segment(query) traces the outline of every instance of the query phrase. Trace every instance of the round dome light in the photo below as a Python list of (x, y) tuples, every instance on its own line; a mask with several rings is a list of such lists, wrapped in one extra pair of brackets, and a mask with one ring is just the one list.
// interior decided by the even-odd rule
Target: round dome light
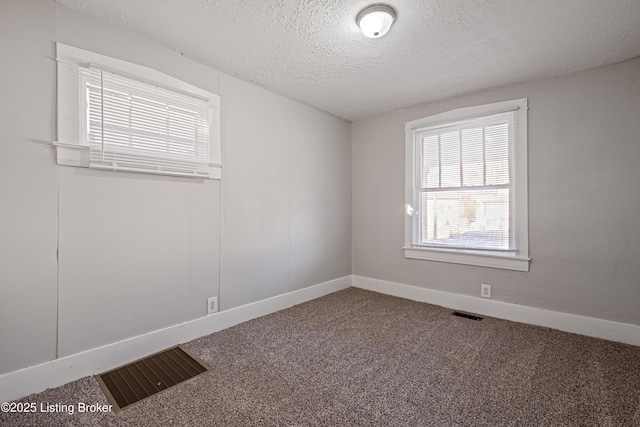
[(386, 5), (373, 5), (362, 10), (357, 17), (357, 23), (366, 37), (373, 38), (378, 38), (383, 36), (388, 32), (396, 17), (396, 13), (394, 9)]

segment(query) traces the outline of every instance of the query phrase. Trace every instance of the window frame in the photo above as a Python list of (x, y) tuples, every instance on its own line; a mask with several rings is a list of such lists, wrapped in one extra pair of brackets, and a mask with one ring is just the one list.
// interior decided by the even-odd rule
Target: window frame
[[(81, 68), (85, 68), (90, 64), (96, 64), (114, 70), (123, 75), (128, 75), (135, 79), (205, 99), (211, 108), (211, 116), (209, 134), (209, 177), (203, 175), (195, 178), (222, 179), (222, 165), (220, 127), (220, 96), (151, 68), (60, 43), (56, 43), (57, 79), (57, 140), (52, 142), (56, 149), (57, 164), (67, 166), (90, 167), (90, 147), (82, 136), (85, 126), (82, 111), (85, 107), (80, 90), (82, 79)], [(147, 173), (174, 176), (172, 173), (136, 170), (135, 173)], [(78, 81), (77, 86), (74, 82), (76, 73)]]
[[(529, 271), (530, 260), (528, 238), (528, 179), (527, 156), (528, 152), (527, 127), (528, 98), (511, 100), (455, 109), (411, 121), (405, 123), (405, 240), (403, 249), (404, 257), (408, 259), (425, 260), (521, 271)], [(517, 216), (511, 220), (518, 222), (518, 235), (514, 236), (517, 243), (516, 251), (512, 252), (484, 250), (427, 247), (414, 244), (414, 240), (417, 224), (414, 205), (416, 191), (415, 187), (416, 179), (416, 139), (417, 131), (426, 127), (444, 126), (458, 122), (502, 113), (512, 111), (518, 124), (513, 130), (514, 140), (514, 152), (511, 158), (514, 163), (509, 165), (513, 170), (512, 176), (515, 181), (518, 209)]]

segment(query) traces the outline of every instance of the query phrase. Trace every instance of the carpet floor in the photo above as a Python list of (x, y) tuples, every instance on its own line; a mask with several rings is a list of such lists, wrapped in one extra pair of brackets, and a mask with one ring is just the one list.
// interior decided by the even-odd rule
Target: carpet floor
[[(560, 426), (640, 426), (640, 347), (611, 342), (492, 318), (476, 321), (450, 315), (453, 310), (351, 288), (189, 342), (184, 346), (210, 366), (212, 371), (122, 411), (103, 414), (73, 412), (14, 414), (0, 413), (0, 425), (7, 426), (170, 426)], [(107, 404), (106, 400), (94, 377), (89, 377), (19, 400), (40, 405), (68, 404), (77, 408), (79, 402)]]

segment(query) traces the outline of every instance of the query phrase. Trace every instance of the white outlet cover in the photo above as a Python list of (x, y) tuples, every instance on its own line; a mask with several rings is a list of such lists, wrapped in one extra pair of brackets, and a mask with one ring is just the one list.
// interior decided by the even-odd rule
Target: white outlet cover
[(483, 284), (481, 284), (481, 297), (487, 298), (491, 298), (491, 285)]
[(210, 314), (218, 312), (218, 297), (211, 297), (207, 299), (207, 314)]

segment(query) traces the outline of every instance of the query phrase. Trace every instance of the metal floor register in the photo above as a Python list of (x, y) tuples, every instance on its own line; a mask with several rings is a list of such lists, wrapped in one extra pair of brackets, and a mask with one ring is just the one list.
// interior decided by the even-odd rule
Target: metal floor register
[(121, 410), (197, 376), (211, 369), (181, 346), (177, 346), (155, 354), (102, 374), (95, 376), (99, 383), (109, 402), (114, 405), (114, 409)]

